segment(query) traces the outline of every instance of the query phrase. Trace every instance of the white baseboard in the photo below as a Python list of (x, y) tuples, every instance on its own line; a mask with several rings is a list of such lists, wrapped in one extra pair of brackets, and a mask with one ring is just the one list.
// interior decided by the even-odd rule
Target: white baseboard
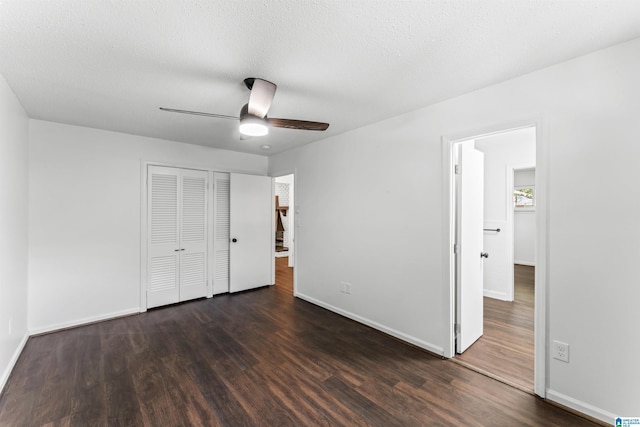
[(485, 297), (489, 297), (495, 299), (506, 301), (510, 301), (505, 293), (488, 290), (484, 289), (486, 290), (483, 290), (483, 296)]
[(520, 265), (529, 266), (535, 267), (535, 262), (523, 261), (516, 261), (518, 260), (514, 261), (514, 264)]
[(0, 393), (2, 392), (15, 365), (27, 342), (29, 335), (26, 333), (16, 349), (8, 365), (0, 378)]
[(385, 333), (406, 342), (441, 356), (445, 355), (442, 347), (430, 343), (408, 335), (383, 325), (371, 320), (352, 313), (341, 309), (308, 296), (297, 292), (295, 296), (306, 301), (353, 320)]
[(550, 389), (547, 389), (546, 394), (546, 399), (554, 402), (566, 407), (582, 413), (608, 424), (613, 425), (616, 415), (613, 414), (607, 411), (589, 404), (585, 403)]
[(63, 322), (51, 325), (43, 326), (30, 329), (30, 335), (36, 335), (60, 330), (83, 325), (116, 318), (140, 313), (140, 307), (136, 307), (116, 312), (74, 320), (66, 322)]

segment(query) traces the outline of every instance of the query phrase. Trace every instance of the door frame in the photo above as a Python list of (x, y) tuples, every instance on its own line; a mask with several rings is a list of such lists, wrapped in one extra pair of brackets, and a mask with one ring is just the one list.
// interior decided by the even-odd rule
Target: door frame
[[(272, 178), (273, 186), (272, 199), (273, 207), (272, 212), (275, 211), (275, 178), (289, 175), (293, 175), (293, 196), (294, 204), (297, 203), (298, 198), (297, 171), (294, 167), (294, 169), (287, 169), (276, 172), (271, 172), (270, 177)], [(299, 239), (298, 232), (298, 223), (297, 218), (294, 221), (294, 236), (293, 255), (294, 259), (293, 276), (293, 296), (297, 298), (298, 292), (297, 282), (298, 260), (298, 243)], [(274, 245), (272, 254), (273, 264), (273, 281), (275, 284), (275, 245)], [(297, 215), (296, 208), (295, 206), (290, 206), (290, 215)]]
[(548, 258), (548, 186), (549, 150), (545, 142), (547, 131), (544, 121), (540, 117), (492, 126), (450, 135), (443, 135), (441, 139), (442, 151), (442, 217), (444, 223), (442, 229), (443, 284), (448, 290), (448, 304), (444, 305), (448, 321), (444, 352), (444, 357), (451, 358), (455, 356), (455, 311), (456, 307), (455, 276), (455, 256), (453, 251), (455, 242), (455, 188), (454, 149), (456, 143), (465, 140), (484, 137), (528, 127), (536, 127), (536, 249), (534, 335), (534, 393), (542, 398), (546, 398), (546, 370), (548, 354), (547, 336), (546, 332), (547, 322)]

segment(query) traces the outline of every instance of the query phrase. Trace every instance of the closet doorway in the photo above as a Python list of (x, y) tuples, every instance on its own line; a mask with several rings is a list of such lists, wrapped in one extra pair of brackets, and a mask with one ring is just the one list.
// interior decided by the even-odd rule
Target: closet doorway
[(295, 254), (295, 228), (294, 173), (274, 178), (274, 250), (275, 278), (274, 282), (277, 289), (294, 296), (294, 276)]

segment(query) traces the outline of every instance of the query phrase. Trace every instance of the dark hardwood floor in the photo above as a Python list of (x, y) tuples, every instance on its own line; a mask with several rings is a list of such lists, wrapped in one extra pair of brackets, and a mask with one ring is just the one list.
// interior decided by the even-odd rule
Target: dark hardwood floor
[(309, 425), (354, 426), (582, 426), (595, 425), (533, 396), (389, 337), (379, 332), (291, 296), (275, 287), (266, 287), (257, 290), (189, 302), (136, 315), (30, 338), (0, 398), (0, 426), (116, 426), (305, 426)]
[(275, 267), (275, 288), (288, 294), (293, 295), (293, 267), (288, 267), (288, 257), (277, 257), (275, 260), (276, 269)]
[(507, 383), (529, 392), (533, 392), (534, 386), (534, 281), (535, 267), (520, 265), (515, 265), (514, 278), (514, 302), (503, 301), (484, 297), (484, 333), (482, 337), (461, 355), (457, 355), (455, 360), (469, 367), (491, 375)]

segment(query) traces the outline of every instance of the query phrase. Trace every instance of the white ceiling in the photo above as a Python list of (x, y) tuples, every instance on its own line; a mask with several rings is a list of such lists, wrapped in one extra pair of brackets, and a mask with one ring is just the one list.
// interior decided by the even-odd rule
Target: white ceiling
[[(402, 1), (294, 0), (272, 1), (209, 0), (0, 0), (0, 71), (32, 118), (117, 131), (251, 153), (273, 154), (393, 116), (536, 70), (608, 46), (640, 36), (640, 0), (508, 0)], [(279, 85), (269, 116), (330, 122), (327, 132), (272, 129), (269, 136), (240, 141), (235, 121), (160, 112), (159, 106), (237, 116), (249, 93), (241, 81), (246, 77), (261, 77)], [(271, 145), (271, 151), (260, 150), (263, 144)]]

